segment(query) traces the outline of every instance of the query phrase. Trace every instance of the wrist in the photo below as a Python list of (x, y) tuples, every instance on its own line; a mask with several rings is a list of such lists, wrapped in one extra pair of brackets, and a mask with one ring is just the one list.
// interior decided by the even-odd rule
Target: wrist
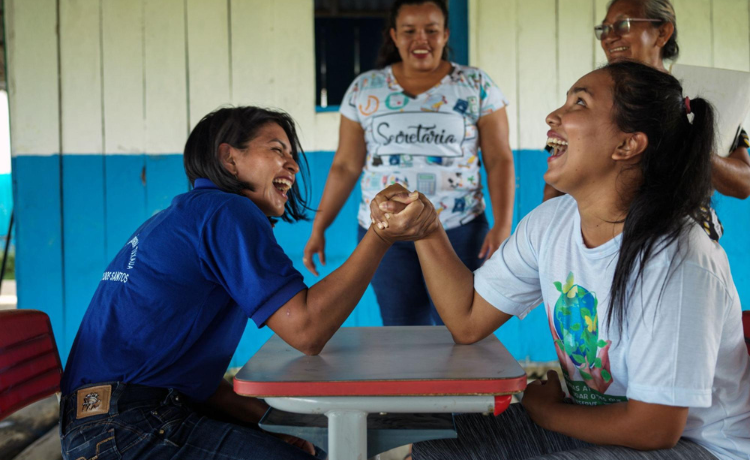
[(375, 236), (374, 240), (384, 247), (386, 250), (392, 246), (393, 242), (387, 237), (383, 235), (375, 229), (375, 224), (371, 224), (368, 230), (368, 233), (372, 232)]
[(537, 404), (529, 411), (530, 415), (534, 422), (543, 428), (550, 431), (556, 431), (554, 421), (558, 418), (559, 410), (566, 404), (560, 402), (549, 403)]
[(324, 224), (317, 219), (315, 219), (312, 226), (312, 230), (311, 234), (314, 235), (323, 236), (328, 226)]

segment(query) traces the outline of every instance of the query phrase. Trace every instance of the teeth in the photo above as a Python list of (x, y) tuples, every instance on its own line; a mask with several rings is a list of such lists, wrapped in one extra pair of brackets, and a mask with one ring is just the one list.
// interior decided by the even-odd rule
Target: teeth
[(274, 179), (273, 182), (277, 189), (282, 190), (280, 191), (285, 192), (289, 190), (292, 186), (292, 182), (288, 179), (278, 178), (279, 179)]
[(416, 54), (428, 54), (429, 52), (428, 50), (424, 50), (420, 49), (421, 50), (414, 50), (413, 53)]
[(628, 47), (620, 47), (616, 48), (610, 49), (610, 52), (616, 52), (623, 51), (628, 49)]
[(558, 138), (552, 137), (548, 137), (547, 141), (547, 145), (554, 146), (568, 146), (568, 142)]

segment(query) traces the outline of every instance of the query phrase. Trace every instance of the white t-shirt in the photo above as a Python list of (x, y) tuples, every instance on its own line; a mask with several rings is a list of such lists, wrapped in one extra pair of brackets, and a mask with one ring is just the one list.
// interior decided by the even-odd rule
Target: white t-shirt
[(479, 136), (477, 124), (480, 117), (505, 107), (508, 103), (501, 91), (482, 70), (453, 63), (453, 69), (436, 86), (415, 97), (406, 94), (393, 75), (391, 66), (366, 72), (356, 78), (345, 94), (340, 110), (342, 115), (360, 124), (365, 132), (367, 156), (361, 183), (362, 197), (358, 219), (364, 229), (370, 226), (369, 202), (384, 188), (398, 182), (411, 190), (415, 189), (426, 195), (433, 203), (445, 228), (455, 228), (472, 220), (485, 209), (481, 183), (478, 154)]
[(522, 318), (543, 301), (546, 309), (556, 349), (571, 398), (578, 404), (599, 405), (635, 399), (643, 402), (690, 408), (683, 436), (699, 443), (721, 459), (750, 459), (750, 361), (744, 341), (741, 320), (741, 306), (724, 249), (709, 238), (699, 225), (691, 225), (678, 240), (650, 259), (639, 282), (627, 297), (622, 333), (613, 325), (611, 332), (605, 327), (610, 298), (609, 293), (623, 235), (595, 248), (587, 248), (583, 242), (577, 203), (571, 196), (563, 196), (544, 203), (524, 218), (514, 233), (475, 274), (474, 288), (484, 299), (503, 312)]

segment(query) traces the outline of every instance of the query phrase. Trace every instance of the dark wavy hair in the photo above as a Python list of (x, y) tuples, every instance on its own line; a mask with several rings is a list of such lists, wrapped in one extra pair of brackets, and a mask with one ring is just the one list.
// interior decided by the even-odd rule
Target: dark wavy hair
[(710, 103), (700, 98), (690, 100), (692, 123), (689, 119), (681, 84), (673, 76), (632, 60), (608, 64), (602, 68), (613, 79), (613, 120), (620, 130), (627, 133), (642, 132), (648, 137), (648, 144), (638, 165), (641, 175), (641, 181), (629, 206), (625, 220), (621, 245), (610, 293), (610, 307), (607, 319), (608, 327), (615, 320), (621, 333), (627, 295), (643, 276), (643, 270), (649, 260), (679, 238), (692, 224), (691, 220), (700, 221), (700, 208), (708, 204), (712, 193), (711, 170), (711, 157), (714, 146), (714, 113)]
[[(679, 46), (677, 42), (677, 29), (675, 9), (669, 0), (626, 0), (636, 2), (641, 6), (643, 18), (648, 19), (655, 19), (661, 21), (661, 23), (671, 23), (674, 27), (674, 32), (661, 51), (661, 55), (662, 59), (675, 60), (679, 57)], [(611, 0), (607, 6), (607, 11), (615, 3), (622, 0)]]
[[(221, 108), (208, 114), (194, 127), (185, 144), (183, 161), (186, 173), (192, 187), (197, 178), (207, 178), (223, 191), (242, 195), (243, 190), (252, 190), (251, 185), (238, 179), (224, 168), (219, 159), (219, 144), (226, 143), (237, 149), (247, 148), (248, 144), (257, 134), (260, 128), (269, 123), (276, 123), (284, 130), (290, 142), (292, 156), (299, 166), (306, 196), (309, 196), (309, 183), (307, 179), (309, 172), (306, 157), (298, 139), (294, 120), (285, 112), (249, 106)], [(281, 219), (288, 223), (308, 219), (304, 211), (309, 209), (296, 180), (287, 195), (288, 199)], [(272, 222), (277, 221), (271, 217)]]
[[(444, 18), (444, 29), (448, 31), (449, 17), (448, 7), (445, 0), (395, 0), (390, 9), (386, 23), (382, 33), (382, 43), (378, 55), (376, 67), (380, 69), (402, 60), (400, 55), (390, 35), (390, 29), (396, 29), (396, 22), (401, 7), (405, 5), (419, 5), (427, 3), (433, 3), (442, 11)], [(447, 44), (443, 50), (442, 59), (449, 60), (450, 50)]]

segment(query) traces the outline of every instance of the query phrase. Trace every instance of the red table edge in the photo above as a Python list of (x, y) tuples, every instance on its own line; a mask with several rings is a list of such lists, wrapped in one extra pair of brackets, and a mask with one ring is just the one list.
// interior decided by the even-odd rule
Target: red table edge
[(235, 376), (233, 385), (234, 391), (241, 395), (259, 397), (292, 397), (313, 396), (320, 397), (333, 396), (337, 397), (352, 396), (440, 396), (509, 395), (521, 392), (526, 388), (527, 376), (523, 375), (516, 378), (493, 380), (425, 380), (361, 381), (311, 382), (261, 382), (240, 380)]

